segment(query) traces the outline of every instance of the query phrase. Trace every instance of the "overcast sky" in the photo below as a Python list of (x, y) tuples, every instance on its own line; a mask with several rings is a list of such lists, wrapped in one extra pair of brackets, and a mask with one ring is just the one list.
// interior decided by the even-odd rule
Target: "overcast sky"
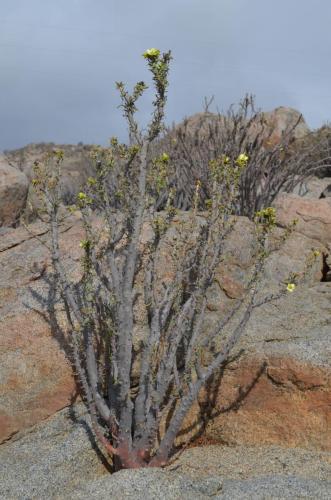
[[(130, 87), (138, 80), (150, 81), (145, 62), (141, 55), (147, 48), (156, 47), (164, 51), (171, 49), (174, 59), (171, 64), (170, 83), (167, 111), (167, 123), (178, 122), (184, 117), (202, 110), (204, 97), (215, 96), (215, 102), (220, 110), (240, 100), (246, 92), (254, 93), (258, 107), (269, 110), (281, 105), (293, 107), (301, 111), (310, 127), (315, 129), (331, 119), (331, 0), (0, 0), (0, 150), (23, 146), (31, 142), (52, 141), (58, 143), (75, 143), (80, 142), (105, 144), (109, 136), (118, 135), (122, 141), (126, 139), (126, 126), (118, 108), (119, 98), (113, 82), (120, 80), (128, 83)], [(150, 115), (151, 94), (141, 102), (140, 117), (145, 124)]]

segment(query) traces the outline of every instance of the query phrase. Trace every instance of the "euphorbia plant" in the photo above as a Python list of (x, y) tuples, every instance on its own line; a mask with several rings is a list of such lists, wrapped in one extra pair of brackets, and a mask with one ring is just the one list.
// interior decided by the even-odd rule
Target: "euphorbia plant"
[[(234, 210), (237, 202), (240, 177), (250, 159), (244, 150), (235, 159), (222, 155), (209, 163), (212, 185), (211, 196), (206, 202), (204, 212), (199, 212), (201, 182), (196, 182), (193, 210), (180, 218), (173, 206), (174, 192), (170, 189), (164, 211), (157, 213), (157, 194), (166, 185), (169, 156), (166, 151), (152, 162), (152, 168), (148, 168), (147, 156), (152, 143), (162, 130), (171, 54), (150, 48), (144, 54), (156, 88), (151, 122), (143, 132), (135, 119), (137, 101), (147, 88), (144, 82), (137, 83), (130, 95), (122, 82), (116, 83), (121, 97), (123, 113), (129, 127), (130, 145), (121, 144), (113, 137), (110, 148), (95, 148), (96, 176), (89, 179), (85, 189), (78, 194), (76, 208), (81, 211), (85, 237), (80, 243), (83, 252), (82, 277), (79, 283), (74, 283), (67, 274), (59, 248), (60, 202), (60, 169), (63, 156), (58, 150), (36, 166), (35, 186), (44, 200), (45, 218), (50, 226), (52, 261), (67, 316), (75, 369), (90, 414), (94, 432), (99, 444), (107, 450), (116, 469), (166, 465), (171, 457), (175, 441), (187, 414), (202, 388), (210, 378), (227, 360), (233, 347), (243, 332), (254, 308), (274, 298), (257, 299), (257, 283), (268, 254), (268, 236), (275, 224), (274, 209), (260, 210), (255, 219), (257, 248), (255, 264), (247, 282), (246, 293), (234, 303), (234, 307), (206, 332), (204, 326), (207, 304), (207, 294), (214, 281), (215, 271), (224, 258), (225, 242), (235, 223)], [(160, 248), (175, 216), (182, 220), (183, 230), (179, 242), (174, 243), (174, 267), (171, 279), (162, 281), (157, 263)], [(143, 337), (136, 340), (136, 300), (142, 300), (146, 320)], [(151, 232), (148, 241), (143, 242), (142, 233), (147, 224)], [(138, 273), (144, 276), (139, 290), (137, 283)], [(209, 353), (208, 362), (204, 361), (203, 351)], [(224, 338), (223, 344), (215, 340)]]

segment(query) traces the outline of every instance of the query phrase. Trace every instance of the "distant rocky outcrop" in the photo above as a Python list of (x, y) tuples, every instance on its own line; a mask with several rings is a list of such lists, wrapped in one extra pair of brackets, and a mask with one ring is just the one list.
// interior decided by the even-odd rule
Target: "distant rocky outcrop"
[[(327, 165), (331, 160), (326, 159), (330, 150), (326, 142), (326, 138), (320, 134), (310, 131), (302, 115), (295, 109), (282, 107), (266, 112), (256, 111), (252, 99), (246, 98), (238, 107), (230, 108), (227, 114), (216, 114), (208, 111), (194, 114), (168, 130), (152, 147), (152, 156), (160, 155), (164, 151), (168, 151), (170, 156), (170, 165), (169, 184), (175, 188), (174, 204), (178, 208), (187, 210), (192, 206), (196, 181), (201, 182), (200, 197), (201, 206), (211, 197), (211, 184), (210, 161), (225, 155), (235, 161), (239, 154), (245, 151), (249, 158), (247, 167), (241, 178), (240, 199), (237, 209), (237, 215), (247, 215), (251, 218), (254, 211), (262, 208), (262, 204), (270, 205), (280, 189), (290, 193), (294, 188), (300, 194), (298, 184), (318, 174), (321, 178), (329, 175)], [(159, 206), (164, 207), (168, 192), (166, 188), (159, 196), (158, 201)]]
[(29, 182), (27, 177), (24, 173), (13, 167), (9, 164), (4, 156), (0, 156), (0, 227), (5, 226), (12, 226), (18, 223), (20, 214), (21, 214), (26, 204)]
[(331, 177), (325, 177), (321, 178), (316, 176), (312, 176), (304, 181), (304, 182), (296, 186), (292, 193), (302, 197), (312, 199), (320, 199), (325, 198), (331, 196)]
[[(258, 132), (262, 131), (261, 125), (263, 122), (263, 134), (266, 140), (265, 146), (270, 147), (279, 143), (283, 134), (289, 133), (292, 139), (301, 139), (307, 135), (310, 131), (301, 113), (293, 108), (287, 107), (278, 107), (271, 111), (265, 112), (257, 112), (251, 126), (249, 133), (253, 141)], [(187, 118), (181, 123), (177, 125), (178, 129), (185, 127), (186, 132), (192, 135), (198, 134), (199, 138), (203, 138), (204, 136), (208, 136), (210, 126), (218, 125), (221, 130), (224, 126), (233, 124), (232, 118), (224, 115), (219, 115), (208, 111), (197, 113)]]
[[(7, 151), (0, 158), (0, 226), (14, 226), (19, 222), (20, 216), (24, 215), (25, 219), (31, 222), (36, 219), (36, 213), (40, 205), (39, 201), (34, 192), (31, 182), (34, 176), (33, 169), (34, 162), (41, 159), (46, 153), (54, 149), (62, 149), (64, 153), (64, 160), (62, 166), (62, 174), (61, 187), (64, 204), (68, 205), (75, 202), (76, 196), (89, 177), (95, 175), (95, 168), (91, 157), (92, 145), (56, 145), (52, 143), (42, 143), (40, 144), (32, 144), (16, 150)], [(278, 143), (283, 133), (290, 132), (293, 139), (303, 139), (308, 134), (309, 130), (303, 118), (298, 111), (291, 108), (279, 107), (272, 111), (258, 114), (256, 124), (251, 127), (252, 142), (260, 128), (260, 123), (261, 116), (265, 124), (263, 133), (266, 137), (265, 147), (269, 147)], [(218, 124), (222, 128), (228, 118), (210, 112), (194, 114), (176, 126), (179, 130), (185, 126), (188, 132), (193, 135), (198, 131), (199, 137), (208, 134), (209, 125)]]
[(271, 111), (261, 113), (266, 123), (268, 132), (271, 132), (267, 145), (274, 145), (279, 143), (284, 133), (290, 133), (294, 140), (304, 138), (310, 131), (301, 113), (293, 108), (281, 106)]
[[(69, 205), (75, 202), (77, 194), (85, 184), (89, 176), (93, 176), (95, 172), (94, 165), (90, 155), (93, 146), (85, 145), (56, 145), (51, 143), (47, 144), (31, 144), (25, 147), (15, 150), (7, 151), (4, 157), (6, 162), (17, 172), (17, 176), (27, 178), (29, 187), (24, 197), (20, 197), (21, 203), (19, 212), (20, 216), (24, 213), (25, 218), (31, 221), (35, 219), (37, 210), (40, 208), (40, 203), (34, 192), (31, 182), (34, 176), (33, 167), (36, 160), (42, 160), (45, 154), (55, 149), (61, 149), (64, 153), (64, 160), (61, 167), (61, 191), (64, 204)], [(0, 173), (0, 182), (1, 180), (1, 171)]]

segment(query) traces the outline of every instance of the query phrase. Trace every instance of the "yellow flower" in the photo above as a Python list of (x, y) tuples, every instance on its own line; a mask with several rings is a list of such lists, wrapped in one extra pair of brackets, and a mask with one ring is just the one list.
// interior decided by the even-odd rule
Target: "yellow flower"
[(320, 251), (319, 251), (315, 249), (313, 252), (313, 255), (316, 257), (320, 256)]
[(236, 161), (236, 163), (240, 166), (245, 166), (247, 164), (249, 157), (244, 153), (240, 153)]
[(78, 195), (78, 199), (81, 200), (85, 200), (87, 196), (86, 195), (85, 193), (81, 192), (79, 192)]
[(148, 49), (143, 53), (143, 57), (147, 59), (152, 60), (156, 59), (160, 54), (160, 50), (159, 50), (155, 48), (150, 48), (152, 49)]
[(118, 146), (118, 141), (117, 137), (113, 136), (115, 137), (111, 137), (110, 140), (110, 142), (111, 146), (115, 147)]
[(287, 286), (287, 291), (289, 292), (293, 292), (295, 290), (296, 286), (294, 283), (289, 283)]
[(161, 157), (161, 160), (164, 162), (168, 162), (169, 160), (169, 155), (167, 153), (163, 153)]
[(59, 149), (54, 149), (52, 152), (55, 157), (59, 162), (63, 160), (64, 154), (63, 150)]
[(81, 240), (79, 244), (80, 248), (82, 248), (86, 250), (88, 250), (90, 248), (91, 244), (92, 243), (88, 240)]
[(96, 179), (92, 177), (89, 177), (87, 181), (89, 183), (87, 184), (94, 185), (96, 184)]
[(260, 219), (260, 222), (268, 226), (269, 226), (273, 227), (276, 223), (276, 210), (272, 207), (268, 207), (266, 208), (256, 212), (256, 217)]

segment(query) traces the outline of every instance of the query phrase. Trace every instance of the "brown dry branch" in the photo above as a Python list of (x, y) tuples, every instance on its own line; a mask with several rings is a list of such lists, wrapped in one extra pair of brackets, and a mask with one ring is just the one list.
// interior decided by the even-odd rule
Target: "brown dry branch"
[(185, 210), (192, 208), (195, 182), (201, 181), (201, 205), (210, 198), (211, 182), (209, 163), (222, 155), (229, 157), (232, 162), (243, 152), (249, 156), (247, 168), (242, 172), (236, 209), (236, 214), (253, 218), (256, 211), (264, 207), (271, 206), (274, 199), (280, 191), (291, 192), (297, 186), (302, 186), (309, 177), (327, 172), (331, 167), (331, 144), (328, 126), (318, 133), (312, 132), (299, 140), (294, 139), (295, 130), (302, 119), (301, 115), (295, 124), (287, 128), (277, 142), (271, 139), (274, 131), (273, 126), (266, 121), (263, 113), (255, 111), (253, 96), (247, 95), (237, 107), (231, 106), (225, 115), (209, 113), (207, 101), (205, 112), (186, 120), (181, 124), (168, 129), (152, 146), (150, 159), (160, 155), (166, 150), (169, 154), (169, 181), (167, 187), (162, 190), (157, 201), (158, 207), (163, 207), (170, 188), (175, 188), (176, 194), (174, 205), (178, 208)]

